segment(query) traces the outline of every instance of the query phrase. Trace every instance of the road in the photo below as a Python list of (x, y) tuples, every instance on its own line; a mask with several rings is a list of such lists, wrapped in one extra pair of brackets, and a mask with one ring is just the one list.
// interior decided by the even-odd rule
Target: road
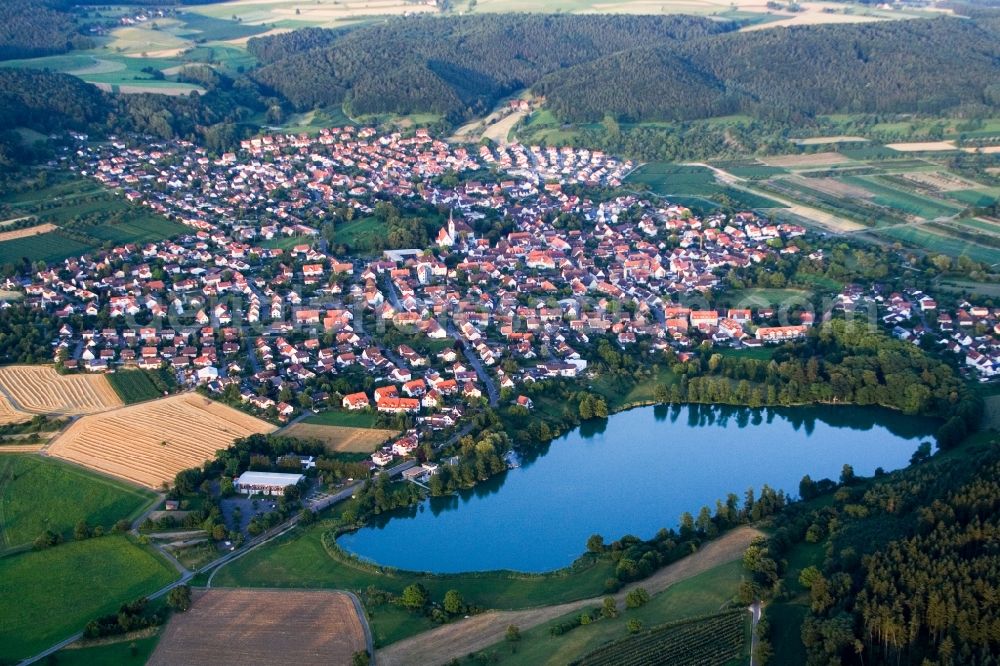
[(446, 324), (446, 333), (455, 340), (462, 343), (463, 352), (466, 358), (487, 390), (490, 407), (496, 407), (499, 403), (499, 391), (495, 383), (492, 378), (487, 372), (481, 361), (474, 353), (466, 342), (457, 331), (450, 321)]
[(756, 666), (755, 654), (758, 643), (758, 637), (757, 626), (761, 617), (762, 605), (759, 600), (753, 603), (748, 609), (751, 614), (752, 627), (751, 634), (750, 666)]
[[(571, 612), (602, 605), (602, 596), (557, 605), (510, 611), (491, 611), (453, 622), (391, 644), (377, 653), (378, 661), (382, 666), (403, 666), (413, 663), (413, 655), (420, 655), (422, 664), (429, 666), (446, 663), (503, 642), (507, 626), (513, 624), (518, 626), (522, 632)], [(733, 530), (706, 544), (698, 551), (661, 569), (637, 584), (654, 595), (676, 583), (720, 565), (740, 558), (751, 541), (762, 533), (752, 527), (744, 526)], [(630, 586), (614, 595), (619, 607), (623, 607), (625, 595), (634, 586)]]

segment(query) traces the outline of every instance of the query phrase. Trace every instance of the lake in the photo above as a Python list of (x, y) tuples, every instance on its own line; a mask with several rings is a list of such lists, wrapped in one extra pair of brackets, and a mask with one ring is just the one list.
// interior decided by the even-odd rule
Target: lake
[(346, 550), (383, 565), (437, 573), (502, 569), (539, 572), (567, 566), (584, 552), (587, 538), (596, 532), (610, 542), (628, 533), (650, 539), (661, 527), (677, 527), (682, 512), (696, 514), (706, 504), (714, 512), (716, 500), (737, 492), (742, 503), (745, 490), (767, 485), (795, 496), (802, 476), (837, 479), (845, 462), (852, 465), (857, 475), (871, 476), (879, 466), (888, 472), (905, 466), (921, 441), (928, 440), (937, 422), (880, 409), (841, 406), (786, 409), (751, 409), (693, 405), (645, 407), (619, 413), (603, 421), (592, 421), (557, 439), (516, 468), (456, 495), (430, 499), (417, 506), (379, 516), (368, 526), (337, 540)]

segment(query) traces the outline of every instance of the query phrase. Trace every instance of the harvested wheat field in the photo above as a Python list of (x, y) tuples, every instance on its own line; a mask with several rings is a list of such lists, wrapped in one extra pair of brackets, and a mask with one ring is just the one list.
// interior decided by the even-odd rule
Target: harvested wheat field
[(189, 611), (172, 616), (147, 666), (172, 666), (176, 664), (191, 666), (242, 666), (284, 664), (308, 665), (350, 664), (353, 653), (367, 649), (365, 632), (351, 598), (347, 594), (330, 591), (269, 590), (253, 589), (214, 589), (193, 592), (193, 604)]
[(0, 242), (33, 236), (51, 231), (57, 228), (55, 224), (47, 223), (26, 228), (0, 233)]
[(394, 430), (387, 430), (300, 423), (289, 425), (281, 431), (281, 435), (308, 440), (317, 440), (323, 443), (328, 451), (335, 452), (346, 452), (369, 453), (374, 452), (378, 447), (397, 434)]
[(761, 162), (768, 166), (795, 168), (798, 167), (816, 167), (831, 166), (849, 163), (853, 160), (837, 152), (819, 152), (821, 153), (801, 154), (792, 154), (759, 158)]
[(31, 419), (32, 415), (15, 409), (4, 396), (0, 393), (0, 426), (5, 425), (24, 422)]
[(193, 393), (169, 397), (82, 418), (73, 424), (48, 447), (49, 454), (146, 487), (159, 488), (163, 482), (172, 482), (177, 472), (199, 465), (212, 458), (217, 450), (226, 448), (236, 439), (257, 433), (266, 433), (274, 430), (274, 426), (257, 418)]
[(120, 399), (103, 375), (59, 375), (52, 366), (28, 366), (20, 365), (0, 367), (0, 391), (13, 408), (24, 412), (67, 415), (81, 415), (103, 411), (122, 405)]
[(923, 142), (907, 142), (886, 144), (886, 147), (901, 152), (914, 152), (943, 151), (956, 150), (957, 147), (954, 141), (927, 141)]

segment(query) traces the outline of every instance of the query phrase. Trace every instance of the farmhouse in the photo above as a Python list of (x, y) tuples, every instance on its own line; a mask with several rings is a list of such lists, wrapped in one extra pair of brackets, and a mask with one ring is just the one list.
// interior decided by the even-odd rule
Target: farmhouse
[(299, 474), (262, 472), (247, 471), (234, 481), (234, 487), (238, 493), (248, 494), (283, 495), (285, 487), (298, 484), (305, 477)]

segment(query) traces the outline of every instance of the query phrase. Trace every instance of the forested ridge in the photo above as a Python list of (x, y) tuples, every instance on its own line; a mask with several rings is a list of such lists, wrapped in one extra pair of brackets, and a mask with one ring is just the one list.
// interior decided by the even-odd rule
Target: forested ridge
[[(557, 115), (568, 120), (600, 120), (606, 113), (623, 120), (688, 119), (704, 117), (706, 112), (747, 113), (760, 117), (793, 118), (824, 113), (899, 112), (938, 113), (965, 105), (1000, 105), (1000, 35), (986, 23), (981, 25), (967, 20), (943, 18), (939, 19), (844, 25), (806, 26), (729, 34), (689, 41), (677, 46), (660, 45), (618, 54), (546, 78), (537, 87)], [(677, 67), (685, 67), (689, 76), (699, 76), (715, 94), (705, 95), (706, 88), (687, 89), (673, 85)], [(664, 87), (674, 94), (655, 94)]]
[[(678, 43), (735, 28), (734, 24), (693, 17), (540, 15), (496, 15), (444, 19), (416, 17), (365, 27), (343, 34), (319, 30), (250, 40), (249, 49), (267, 64), (254, 73), (255, 79), (280, 93), (299, 109), (346, 104), (354, 114), (436, 112), (455, 122), (489, 110), (502, 96), (535, 84), (545, 75), (627, 49), (637, 48), (652, 43)], [(280, 52), (291, 52), (290, 56), (274, 61)]]
[(3, 0), (0, 4), (0, 60), (35, 57), (60, 53), (89, 44), (88, 40), (78, 32), (78, 26), (74, 16), (65, 10), (63, 0)]
[(761, 118), (791, 119), (823, 113), (888, 112), (934, 113), (1000, 105), (1000, 32), (995, 21), (948, 18), (770, 29), (743, 33), (731, 31), (734, 26), (688, 17), (516, 15), (492, 15), (455, 18), (411, 18), (345, 31), (312, 30), (252, 39), (248, 48), (265, 64), (253, 76), (300, 108), (346, 104), (354, 114), (436, 112), (456, 121), (487, 111), (502, 96), (528, 86), (547, 96), (547, 105), (563, 121), (593, 121), (610, 116), (622, 121), (685, 120), (742, 112)]

